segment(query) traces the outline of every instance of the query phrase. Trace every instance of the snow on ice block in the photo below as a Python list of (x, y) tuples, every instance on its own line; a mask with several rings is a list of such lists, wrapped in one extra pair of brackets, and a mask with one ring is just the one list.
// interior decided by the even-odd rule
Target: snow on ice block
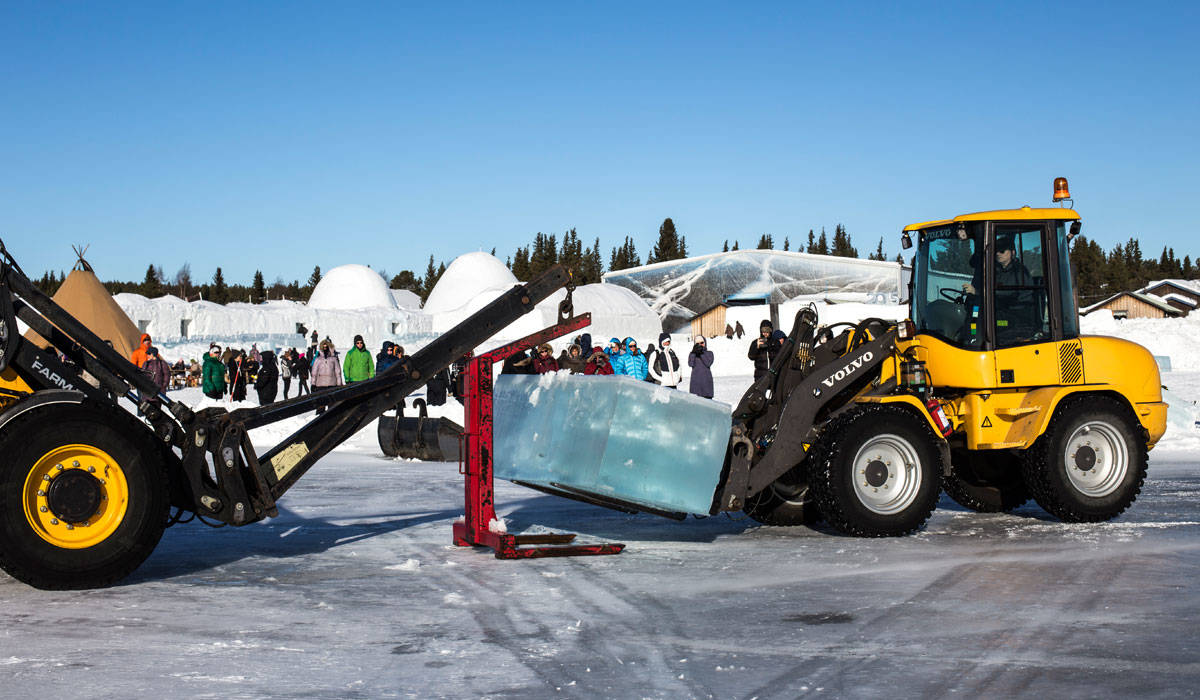
[(494, 474), (500, 478), (550, 485), (555, 483), (661, 510), (707, 515), (720, 477), (731, 425), (730, 407), (722, 403), (626, 377), (570, 375), (562, 372), (542, 375), (500, 375), (494, 388)]

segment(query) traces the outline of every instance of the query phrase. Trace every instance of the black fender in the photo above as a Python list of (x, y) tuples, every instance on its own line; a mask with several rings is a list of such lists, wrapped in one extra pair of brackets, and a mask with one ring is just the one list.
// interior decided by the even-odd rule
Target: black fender
[(82, 404), (87, 398), (83, 392), (57, 389), (47, 389), (38, 391), (27, 397), (20, 400), (0, 415), (0, 429), (16, 418), (30, 411), (52, 404)]

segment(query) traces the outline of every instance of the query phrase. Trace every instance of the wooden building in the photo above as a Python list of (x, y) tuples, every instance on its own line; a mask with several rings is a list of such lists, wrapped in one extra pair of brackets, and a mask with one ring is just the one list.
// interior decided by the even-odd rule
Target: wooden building
[(1108, 298), (1103, 301), (1081, 310), (1081, 315), (1086, 315), (1100, 309), (1109, 309), (1115, 319), (1134, 318), (1156, 318), (1179, 317), (1186, 314), (1162, 298), (1157, 296), (1135, 292), (1122, 292)]
[(1138, 293), (1159, 297), (1181, 312), (1185, 316), (1200, 306), (1200, 291), (1183, 281), (1177, 280), (1162, 280), (1156, 282), (1152, 282), (1138, 292)]
[(727, 304), (722, 303), (714, 306), (693, 318), (690, 324), (692, 338), (702, 335), (710, 339), (725, 334)]

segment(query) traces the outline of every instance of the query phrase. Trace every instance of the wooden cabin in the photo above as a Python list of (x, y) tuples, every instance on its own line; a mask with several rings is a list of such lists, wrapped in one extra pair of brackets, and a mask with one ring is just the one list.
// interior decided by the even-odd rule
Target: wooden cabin
[(1186, 314), (1162, 298), (1157, 296), (1135, 292), (1122, 292), (1108, 298), (1103, 301), (1081, 310), (1081, 315), (1086, 315), (1100, 309), (1109, 309), (1115, 319), (1134, 318), (1158, 318), (1179, 317)]

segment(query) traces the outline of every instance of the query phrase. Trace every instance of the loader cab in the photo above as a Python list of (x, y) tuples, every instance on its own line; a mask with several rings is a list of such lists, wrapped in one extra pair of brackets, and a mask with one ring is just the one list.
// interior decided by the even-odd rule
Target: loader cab
[[(997, 386), (1060, 383), (1056, 352), (1045, 352), (1044, 344), (1070, 342), (1079, 336), (1077, 307), (1069, 260), (1070, 225), (1080, 219), (1071, 209), (1039, 209), (1027, 208), (966, 214), (952, 219), (915, 224), (903, 229), (906, 237), (916, 237), (910, 297), (910, 315), (918, 331), (959, 349), (994, 354), (994, 377), (982, 377), (971, 384)], [(981, 358), (973, 364), (985, 375), (993, 374), (992, 363)]]

